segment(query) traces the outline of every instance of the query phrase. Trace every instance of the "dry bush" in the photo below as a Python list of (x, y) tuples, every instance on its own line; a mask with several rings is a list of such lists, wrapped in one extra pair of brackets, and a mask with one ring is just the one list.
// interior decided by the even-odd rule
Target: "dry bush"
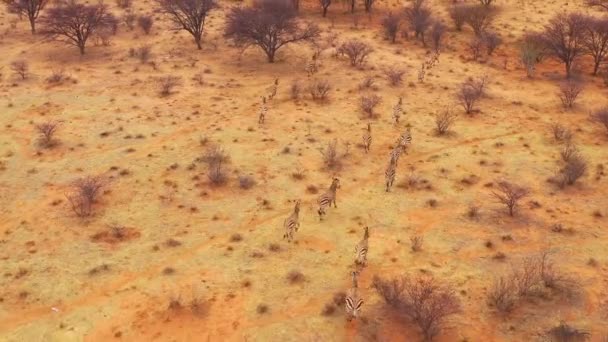
[(153, 17), (148, 15), (142, 15), (137, 18), (137, 24), (143, 31), (146, 35), (150, 34), (154, 21)]
[(422, 250), (424, 240), (423, 236), (419, 235), (415, 235), (410, 238), (410, 247), (413, 253), (414, 252), (418, 252)]
[(435, 117), (435, 130), (438, 135), (443, 135), (448, 132), (450, 128), (456, 119), (457, 115), (451, 111), (449, 107), (439, 113)]
[(575, 184), (577, 180), (584, 176), (586, 174), (588, 167), (588, 163), (586, 159), (578, 153), (574, 153), (573, 155), (568, 158), (565, 165), (558, 176), (558, 185), (562, 188)]
[(374, 108), (382, 102), (382, 98), (379, 96), (375, 94), (370, 94), (372, 95), (362, 95), (360, 99), (360, 107), (364, 114), (366, 114), (369, 119), (370, 117), (370, 119), (375, 117), (374, 112)]
[(6, 6), (9, 13), (13, 13), (18, 15), (20, 19), (24, 17), (28, 18), (32, 34), (36, 34), (36, 21), (40, 13), (46, 6), (51, 0), (3, 0)]
[(492, 55), (495, 50), (502, 44), (502, 39), (497, 33), (493, 32), (488, 32), (488, 31), (483, 34), (483, 40), (486, 47), (486, 50), (488, 55)]
[(302, 24), (298, 20), (296, 8), (288, 2), (277, 0), (260, 0), (251, 7), (234, 7), (227, 14), (224, 36), (232, 40), (237, 45), (242, 47), (257, 46), (265, 52), (269, 63), (274, 63), (276, 53), (279, 49), (289, 44), (300, 42), (311, 42), (319, 36), (321, 30), (315, 25), (310, 23)]
[(367, 58), (373, 50), (368, 44), (358, 40), (354, 39), (341, 44), (337, 51), (340, 54), (349, 58), (351, 66), (357, 67), (361, 67), (365, 62)]
[(381, 22), (383, 28), (387, 38), (392, 42), (390, 43), (395, 43), (397, 35), (399, 31), (401, 20), (401, 16), (393, 13), (394, 12), (390, 12), (384, 16)]
[(42, 33), (50, 39), (60, 39), (67, 44), (78, 47), (81, 55), (85, 55), (85, 49), (88, 39), (94, 34), (111, 28), (115, 25), (117, 21), (114, 16), (110, 13), (107, 6), (102, 3), (98, 3), (93, 5), (88, 5), (72, 1), (61, 2), (56, 6), (47, 10), (46, 14), (41, 21), (43, 28)]
[(569, 129), (558, 123), (554, 123), (551, 125), (551, 129), (554, 139), (558, 142), (567, 142), (567, 143), (571, 141), (573, 137), (573, 134), (570, 129)]
[(132, 0), (117, 0), (115, 1), (117, 6), (122, 9), (127, 9), (131, 8), (132, 4)]
[(329, 81), (325, 79), (314, 79), (308, 87), (308, 90), (313, 100), (318, 101), (322, 101), (326, 100), (329, 94), (331, 87)]
[(145, 46), (138, 47), (137, 49), (131, 48), (129, 51), (129, 55), (132, 57), (139, 59), (140, 63), (144, 64), (148, 62), (150, 59), (152, 55), (151, 46), (147, 45), (143, 45)]
[(325, 148), (320, 150), (322, 157), (324, 167), (328, 170), (338, 170), (342, 168), (343, 164), (343, 160), (349, 152), (347, 147), (343, 152), (339, 151), (338, 144), (336, 139), (328, 142)]
[(38, 143), (40, 147), (47, 148), (51, 148), (57, 145), (57, 141), (54, 138), (54, 136), (58, 128), (59, 128), (60, 122), (54, 121), (49, 121), (44, 123), (38, 124), (36, 125), (36, 129), (39, 134)]
[(547, 339), (551, 342), (582, 342), (586, 341), (590, 338), (591, 334), (589, 332), (577, 329), (569, 325), (564, 322), (560, 322), (560, 324), (548, 330), (546, 334)]
[(159, 94), (164, 97), (164, 96), (168, 96), (172, 94), (173, 91), (176, 86), (181, 85), (181, 77), (177, 76), (168, 75), (159, 78), (158, 81), (159, 90)]
[(415, 38), (421, 40), (424, 46), (426, 46), (425, 35), (426, 32), (433, 23), (431, 16), (430, 8), (426, 5), (424, 0), (415, 0), (412, 6), (405, 8), (405, 18), (409, 25), (411, 30), (414, 31)]
[(242, 189), (247, 190), (252, 188), (256, 183), (253, 177), (249, 176), (240, 176), (238, 180), (239, 180), (239, 187)]
[(206, 149), (203, 155), (199, 160), (206, 164), (208, 169), (207, 176), (211, 184), (216, 186), (225, 184), (227, 178), (226, 171), (224, 165), (229, 162), (230, 158), (228, 154), (219, 146), (211, 146)]
[(60, 84), (66, 81), (68, 81), (72, 79), (69, 75), (67, 75), (63, 69), (58, 69), (52, 71), (51, 75), (46, 78), (46, 82), (50, 84)]
[(123, 15), (122, 19), (125, 24), (129, 30), (133, 30), (135, 27), (135, 22), (137, 17), (135, 14), (128, 12)]
[(443, 38), (447, 29), (447, 28), (443, 23), (439, 22), (435, 22), (431, 28), (431, 37), (433, 45), (435, 52), (439, 52), (441, 48)]
[(500, 277), (495, 280), (493, 285), (488, 294), (488, 304), (496, 309), (499, 313), (504, 314), (511, 312), (515, 305), (518, 299), (517, 289), (513, 279), (511, 278)]
[(364, 78), (359, 85), (359, 90), (369, 89), (372, 90), (377, 90), (378, 88), (375, 84), (375, 78), (372, 76), (368, 75), (364, 77)]
[(412, 279), (407, 277), (390, 281), (384, 280), (376, 276), (373, 278), (373, 286), (386, 303), (394, 310), (407, 317), (417, 325), (424, 337), (424, 341), (430, 341), (442, 330), (448, 318), (460, 312), (461, 310), (460, 302), (451, 285), (446, 284), (434, 278), (430, 277), (420, 276)]
[(597, 75), (600, 69), (600, 67), (604, 62), (608, 56), (608, 18), (601, 18), (589, 17), (587, 25), (585, 38), (583, 44), (586, 50), (586, 53), (592, 57), (594, 61), (593, 75)]
[(591, 120), (596, 123), (603, 126), (606, 130), (608, 134), (608, 107), (606, 107), (599, 110), (598, 110), (591, 115)]
[(560, 85), (560, 92), (557, 94), (564, 108), (569, 109), (573, 107), (578, 96), (582, 92), (583, 88), (580, 83), (576, 82), (570, 80)]
[(466, 21), (468, 14), (468, 6), (464, 5), (455, 5), (449, 8), (449, 15), (452, 20), (457, 31), (461, 31), (463, 26), (466, 22)]
[(485, 88), (487, 81), (487, 77), (483, 77), (478, 79), (474, 79), (470, 78), (462, 84), (457, 95), (458, 100), (465, 110), (467, 114), (471, 114), (475, 111), (474, 107), (476, 102), (483, 96), (485, 92)]
[(538, 35), (526, 35), (523, 40), (520, 46), (520, 60), (526, 70), (527, 76), (530, 78), (534, 76), (535, 69), (537, 64), (541, 61), (544, 55), (544, 49)]
[(516, 210), (520, 201), (529, 195), (529, 191), (527, 188), (516, 185), (505, 181), (502, 181), (497, 183), (498, 190), (492, 192), (492, 193), (499, 203), (504, 204), (508, 210), (509, 216), (514, 216)]
[(564, 63), (567, 78), (570, 78), (573, 64), (585, 53), (584, 42), (587, 33), (588, 21), (587, 17), (579, 13), (561, 13), (553, 17), (543, 31), (538, 35), (539, 39), (549, 56)]
[(101, 193), (101, 191), (107, 184), (106, 180), (100, 176), (89, 176), (78, 179), (72, 183), (72, 192), (66, 196), (71, 206), (72, 211), (80, 218), (89, 217), (92, 213), (93, 206), (96, 202), (98, 197)]
[(495, 17), (496, 11), (494, 8), (490, 8), (482, 5), (466, 5), (467, 11), (465, 22), (467, 24), (472, 28), (476, 36), (482, 37), (485, 32), (492, 22)]
[(384, 72), (391, 86), (396, 86), (401, 85), (403, 77), (404, 73), (405, 75), (405, 70), (393, 68), (391, 67)]
[(168, 16), (173, 23), (176, 29), (185, 30), (191, 34), (199, 50), (202, 49), (202, 37), (207, 16), (212, 9), (216, 7), (216, 4), (214, 0), (155, 0), (159, 5), (162, 12)]
[(471, 53), (471, 57), (473, 61), (477, 61), (481, 56), (482, 54), (482, 50), (484, 46), (484, 40), (478, 37), (472, 37), (468, 44), (468, 48)]
[(306, 278), (305, 277), (301, 272), (296, 270), (291, 270), (287, 275), (287, 279), (290, 284), (295, 284), (304, 282)]
[(29, 66), (26, 60), (17, 60), (12, 62), (11, 62), (10, 66), (12, 71), (16, 74), (20, 76), (23, 81), (27, 78), (29, 71)]

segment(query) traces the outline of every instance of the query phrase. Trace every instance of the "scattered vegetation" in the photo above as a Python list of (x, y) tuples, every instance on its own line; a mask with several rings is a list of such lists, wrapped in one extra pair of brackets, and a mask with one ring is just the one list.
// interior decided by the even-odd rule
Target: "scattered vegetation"
[(350, 61), (350, 65), (354, 67), (360, 67), (364, 65), (367, 58), (373, 50), (368, 44), (363, 42), (359, 40), (350, 40), (340, 45), (338, 49), (338, 53), (344, 56), (347, 56)]
[(199, 50), (202, 49), (202, 38), (207, 17), (210, 11), (216, 7), (216, 4), (214, 0), (155, 0), (159, 5), (162, 12), (168, 16), (173, 23), (176, 29), (184, 30), (191, 34)]
[(520, 201), (529, 195), (529, 191), (527, 188), (516, 185), (505, 181), (497, 182), (497, 190), (492, 192), (493, 196), (497, 199), (498, 202), (506, 206), (509, 214), (509, 216), (514, 216), (515, 213)]
[(97, 201), (102, 189), (107, 185), (107, 181), (102, 176), (89, 176), (77, 179), (71, 184), (72, 192), (67, 195), (66, 196), (71, 206), (72, 211), (79, 217), (83, 218), (91, 216), (93, 212), (93, 206)]
[(569, 109), (574, 106), (576, 100), (583, 89), (581, 85), (577, 82), (569, 80), (560, 86), (560, 92), (558, 95), (561, 102), (564, 108)]

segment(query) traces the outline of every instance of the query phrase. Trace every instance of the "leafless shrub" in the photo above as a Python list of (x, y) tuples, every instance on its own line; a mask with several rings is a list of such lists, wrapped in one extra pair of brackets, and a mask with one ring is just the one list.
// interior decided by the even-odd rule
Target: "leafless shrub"
[(480, 5), (467, 5), (467, 13), (465, 21), (473, 30), (476, 36), (481, 37), (483, 34), (491, 24), (495, 16), (496, 12), (495, 8), (490, 8), (486, 6)]
[(561, 171), (558, 177), (558, 185), (562, 188), (575, 184), (577, 180), (584, 176), (587, 171), (588, 167), (588, 163), (586, 159), (578, 153), (574, 153), (573, 155), (568, 158), (564, 167)]
[(584, 42), (588, 25), (588, 18), (580, 13), (560, 13), (551, 19), (548, 25), (545, 26), (545, 30), (538, 35), (539, 39), (549, 56), (564, 63), (567, 78), (570, 78), (573, 64), (585, 53)]
[(331, 88), (329, 81), (324, 79), (320, 80), (316, 79), (311, 82), (308, 88), (308, 90), (313, 100), (322, 101), (326, 100), (330, 92)]
[(477, 37), (473, 37), (468, 44), (468, 48), (471, 53), (472, 61), (476, 61), (480, 58), (482, 54), (482, 50), (484, 46), (484, 42), (481, 38)]
[(393, 68), (391, 67), (384, 72), (391, 86), (397, 86), (401, 84), (402, 82), (403, 75), (405, 74), (405, 70)]
[(82, 218), (90, 216), (92, 213), (93, 206), (101, 192), (102, 188), (106, 186), (106, 181), (100, 176), (88, 176), (83, 178), (78, 179), (72, 183), (72, 192), (66, 196), (71, 206), (73, 212), (78, 216)]
[(358, 40), (354, 39), (341, 44), (338, 49), (338, 53), (349, 58), (351, 66), (356, 67), (360, 67), (364, 64), (366, 60), (369, 55), (373, 50), (368, 44)]
[(606, 107), (599, 110), (598, 110), (591, 115), (591, 120), (596, 123), (603, 126), (606, 130), (608, 134), (608, 107)]
[(398, 34), (401, 21), (401, 16), (397, 15), (392, 12), (390, 12), (384, 16), (381, 22), (383, 28), (387, 38), (392, 42), (390, 43), (395, 43), (397, 35)]
[(302, 24), (298, 21), (296, 8), (288, 2), (276, 0), (262, 0), (255, 3), (253, 7), (235, 7), (228, 13), (224, 35), (241, 47), (257, 46), (265, 52), (269, 63), (274, 62), (277, 51), (286, 45), (298, 42), (309, 42), (317, 38), (320, 33), (319, 29), (316, 25), (309, 23)]
[(23, 17), (27, 17), (29, 21), (32, 34), (36, 34), (36, 21), (40, 13), (46, 6), (50, 1), (48, 0), (2, 0), (6, 5), (7, 9), (9, 13), (13, 13), (18, 15), (20, 19)]
[[(608, 55), (608, 18), (603, 18), (587, 17), (588, 23), (583, 43), (587, 53), (593, 58), (594, 64), (593, 75), (597, 75), (600, 69), (601, 64), (603, 63)], [(608, 7), (608, 0), (605, 5)]]
[(300, 97), (302, 90), (302, 86), (300, 81), (298, 80), (294, 80), (291, 84), (290, 89), (291, 100), (298, 100)]
[(12, 71), (16, 74), (20, 76), (23, 81), (27, 78), (29, 71), (29, 66), (26, 60), (17, 60), (12, 62), (10, 66)]
[(423, 243), (424, 239), (423, 236), (419, 235), (415, 235), (410, 238), (411, 248), (412, 252), (418, 252), (422, 250)]
[(239, 179), (239, 187), (242, 189), (247, 190), (253, 187), (256, 183), (252, 176), (240, 176)]
[(455, 5), (451, 7), (450, 6), (449, 13), (450, 17), (454, 23), (454, 25), (457, 31), (461, 31), (463, 26), (466, 22), (466, 20), (468, 12), (468, 6), (464, 5)]
[(373, 76), (369, 75), (367, 77), (366, 75), (359, 85), (359, 90), (369, 89), (373, 90), (377, 90), (378, 87), (375, 84), (375, 79)]
[(525, 188), (505, 181), (497, 182), (497, 191), (492, 192), (493, 196), (497, 199), (498, 202), (504, 204), (507, 208), (510, 216), (514, 216), (516, 210), (518, 206), (519, 201), (529, 195), (529, 190)]
[(134, 57), (138, 59), (139, 59), (140, 63), (144, 64), (148, 62), (150, 59), (152, 54), (151, 51), (151, 46), (147, 45), (142, 46), (135, 49), (131, 48), (129, 52), (130, 56)]
[(117, 0), (115, 1), (117, 6), (122, 9), (126, 9), (131, 8), (132, 4), (132, 0)]
[(181, 77), (177, 76), (168, 75), (166, 76), (160, 77), (158, 80), (159, 88), (159, 92), (161, 96), (169, 96), (173, 91), (175, 87), (181, 84)]
[(435, 52), (439, 52), (441, 48), (443, 38), (447, 29), (445, 25), (443, 23), (436, 21), (431, 28), (431, 37), (433, 45)]
[(405, 8), (405, 17), (412, 31), (414, 30), (415, 38), (421, 40), (424, 46), (426, 46), (425, 35), (426, 32), (432, 24), (431, 13), (430, 8), (425, 4), (424, 0), (416, 0), (410, 7)]
[(51, 148), (56, 146), (57, 142), (54, 138), (55, 133), (59, 127), (60, 123), (56, 121), (50, 121), (43, 123), (36, 125), (36, 129), (39, 134), (38, 143), (40, 147), (47, 148)]
[(360, 101), (360, 106), (363, 113), (367, 115), (368, 118), (374, 118), (374, 109), (377, 105), (381, 103), (382, 99), (381, 97), (375, 94), (370, 94), (372, 95), (362, 95)]
[(590, 338), (591, 334), (589, 332), (577, 329), (561, 321), (559, 325), (550, 329), (545, 333), (550, 342), (582, 342), (586, 341)]
[(580, 83), (572, 81), (568, 81), (560, 85), (560, 92), (557, 94), (564, 108), (569, 109), (573, 107), (576, 100), (579, 95), (583, 89)]
[(162, 12), (166, 14), (174, 24), (177, 29), (185, 30), (191, 34), (199, 50), (202, 49), (202, 37), (207, 16), (212, 9), (216, 7), (216, 4), (214, 0), (156, 0), (160, 7)]
[(486, 31), (483, 35), (483, 40), (485, 44), (487, 52), (488, 55), (492, 55), (495, 50), (502, 44), (502, 39), (497, 33), (493, 32)]
[(572, 140), (573, 136), (571, 130), (558, 123), (554, 123), (550, 125), (553, 135), (554, 139), (558, 142), (569, 142)]
[(467, 217), (472, 220), (477, 220), (479, 217), (480, 207), (474, 204), (472, 204), (467, 208), (466, 215)]
[(51, 75), (46, 78), (46, 82), (50, 84), (60, 84), (71, 79), (71, 77), (65, 73), (66, 72), (62, 69), (58, 69), (52, 71)]
[(154, 21), (153, 17), (148, 15), (143, 15), (138, 17), (137, 22), (138, 26), (143, 30), (146, 35), (150, 34)]
[(222, 185), (226, 182), (227, 178), (226, 171), (223, 166), (230, 160), (229, 155), (219, 146), (209, 146), (206, 150), (200, 160), (207, 165), (208, 172), (207, 175), (210, 182), (214, 185)]
[(78, 47), (81, 55), (84, 55), (87, 41), (90, 37), (97, 33), (111, 28), (117, 22), (115, 18), (109, 11), (107, 6), (102, 3), (92, 5), (88, 5), (72, 1), (61, 2), (55, 7), (48, 9), (45, 16), (41, 20), (43, 28), (42, 33), (49, 38), (62, 38), (65, 43), (71, 45)]
[(339, 151), (338, 144), (336, 139), (335, 139), (327, 143), (326, 147), (320, 151), (322, 155), (323, 164), (327, 170), (339, 170), (343, 165), (343, 160), (348, 154), (348, 149), (346, 148), (342, 153)]
[(438, 135), (443, 135), (448, 132), (450, 128), (456, 119), (457, 115), (451, 111), (449, 107), (438, 113), (435, 117), (435, 130)]
[(467, 114), (471, 114), (474, 112), (474, 108), (475, 104), (484, 94), (487, 81), (488, 80), (484, 77), (478, 79), (474, 79), (470, 78), (462, 84), (457, 95), (458, 100), (465, 110)]
[(390, 281), (384, 280), (376, 276), (373, 281), (373, 286), (379, 294), (390, 307), (409, 318), (412, 322), (416, 324), (422, 333), (425, 341), (429, 341), (441, 331), (447, 319), (461, 311), (460, 302), (451, 286), (431, 277), (421, 276), (413, 279), (404, 277), (402, 279)]
[(499, 313), (504, 314), (511, 312), (515, 305), (518, 299), (517, 288), (512, 278), (499, 277), (495, 281), (492, 287), (488, 293), (488, 303), (498, 311)]

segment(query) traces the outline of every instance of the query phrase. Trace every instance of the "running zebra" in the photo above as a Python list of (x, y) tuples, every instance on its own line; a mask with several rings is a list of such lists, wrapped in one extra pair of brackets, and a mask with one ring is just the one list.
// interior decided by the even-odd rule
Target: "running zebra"
[(318, 73), (317, 56), (315, 55), (313, 55), (312, 59), (308, 62), (305, 68), (306, 73), (307, 71), (307, 76), (310, 77), (316, 73), (317, 71)]
[(268, 97), (269, 101), (272, 101), (275, 96), (276, 96), (278, 89), (279, 80), (280, 79), (276, 78), (273, 85), (269, 88), (270, 95), (269, 93)]
[(398, 142), (398, 146), (401, 147), (403, 151), (407, 154), (407, 146), (411, 144), (412, 138), (411, 132), (410, 128), (407, 128), (406, 132), (400, 135)]
[(390, 155), (390, 159), (389, 164), (392, 164), (397, 165), (399, 159), (402, 152), (403, 152), (403, 148), (398, 145), (399, 146), (395, 146), (391, 151)]
[(369, 231), (368, 227), (365, 227), (363, 239), (356, 245), (355, 250), (355, 264), (358, 265), (364, 266), (366, 263), (367, 258), (368, 246)]
[(371, 128), (371, 123), (368, 123), (367, 125), (367, 129), (364, 135), (362, 136), (364, 148), (366, 153), (368, 153), (369, 152), (372, 141)]
[(396, 174), (396, 168), (397, 164), (392, 162), (392, 159), (385, 172), (385, 178), (386, 192), (389, 192), (394, 182)]
[(326, 208), (331, 206), (332, 202), (337, 209), (336, 200), (336, 194), (337, 190), (340, 186), (340, 182), (338, 178), (333, 178), (331, 185), (328, 190), (319, 197), (317, 202), (319, 206), (318, 213), (321, 220), (326, 213)]
[(422, 63), (420, 68), (418, 72), (418, 80), (420, 83), (424, 82), (424, 80), (426, 73), (426, 64), (424, 63)]
[(438, 63), (439, 59), (439, 52), (436, 52), (432, 54), (425, 62), (426, 69), (430, 69), (432, 68)]
[(293, 211), (291, 215), (286, 219), (283, 224), (285, 231), (283, 238), (290, 242), (293, 240), (294, 231), (297, 232), (300, 225), (299, 219), (300, 205), (300, 200), (297, 200)]
[(268, 111), (268, 108), (266, 104), (266, 97), (263, 97), (262, 99), (262, 103), (260, 108), (259, 115), (258, 123), (260, 124), (264, 124), (265, 120), (265, 117)]
[(397, 123), (398, 125), (401, 116), (403, 113), (402, 101), (402, 97), (399, 97), (398, 103), (393, 107), (393, 115), (392, 115), (396, 125)]
[(358, 291), (357, 276), (357, 272), (353, 271), (352, 274), (352, 286), (349, 290), (348, 288), (345, 299), (345, 307), (347, 316), (347, 320), (350, 321), (354, 318), (357, 318), (362, 305), (363, 301), (359, 295)]

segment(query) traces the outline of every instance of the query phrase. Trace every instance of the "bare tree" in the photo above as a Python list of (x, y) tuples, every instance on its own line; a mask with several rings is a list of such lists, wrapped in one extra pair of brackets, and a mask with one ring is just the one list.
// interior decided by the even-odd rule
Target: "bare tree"
[(487, 52), (489, 56), (493, 54), (493, 53), (502, 43), (502, 39), (497, 33), (488, 31), (483, 34), (483, 40), (485, 44)]
[(310, 23), (301, 25), (296, 16), (297, 12), (290, 3), (285, 2), (278, 0), (262, 0), (251, 7), (241, 7), (233, 8), (227, 15), (227, 22), (225, 30), (225, 36), (244, 48), (255, 45), (261, 48), (267, 55), (268, 62), (273, 63), (275, 59), (276, 52), (285, 45), (298, 42), (312, 41), (319, 36), (320, 32), (317, 26)]
[(608, 107), (605, 107), (601, 109), (592, 114), (591, 119), (598, 124), (603, 125), (606, 130), (608, 134)]
[(529, 195), (529, 190), (527, 189), (505, 181), (502, 181), (497, 183), (497, 191), (492, 192), (493, 196), (501, 203), (507, 207), (509, 215), (514, 216), (517, 207), (520, 200)]
[(415, 34), (415, 38), (420, 39), (425, 47), (426, 46), (425, 37), (426, 32), (433, 22), (431, 18), (431, 12), (430, 10), (423, 0), (415, 0), (412, 6), (405, 9), (405, 16), (410, 26), (411, 30), (413, 30)]
[(154, 22), (153, 17), (148, 15), (141, 15), (137, 20), (138, 25), (144, 32), (147, 36), (150, 33)]
[(106, 186), (107, 184), (106, 180), (100, 176), (89, 176), (75, 180), (72, 184), (72, 192), (66, 196), (71, 206), (73, 212), (78, 216), (82, 218), (89, 217), (92, 213), (93, 206), (96, 202), (101, 192), (102, 188)]
[(322, 16), (325, 17), (326, 17), (328, 9), (330, 6), (332, 2), (332, 0), (319, 0), (319, 3), (322, 9)]
[(198, 49), (202, 49), (202, 36), (203, 36), (206, 19), (209, 13), (216, 5), (215, 0), (156, 0), (163, 12), (170, 17), (171, 21), (175, 24), (176, 29), (184, 30), (190, 33), (193, 37)]
[(568, 80), (570, 81), (565, 82), (560, 85), (560, 91), (558, 94), (558, 96), (561, 101), (564, 108), (569, 109), (573, 107), (578, 96), (582, 92), (583, 88), (580, 83), (574, 81)]
[(431, 28), (431, 36), (435, 52), (439, 52), (442, 44), (442, 40), (444, 36), (447, 29), (445, 25), (440, 22), (436, 21)]
[(60, 39), (67, 44), (78, 47), (81, 55), (85, 55), (85, 49), (88, 39), (94, 34), (110, 27), (117, 21), (108, 10), (107, 6), (101, 3), (90, 5), (81, 4), (74, 1), (69, 1), (47, 10), (47, 14), (41, 18), (41, 23), (43, 27), (42, 33), (50, 38), (56, 38)]
[(27, 78), (29, 70), (29, 66), (26, 60), (17, 60), (12, 62), (10, 66), (12, 71), (16, 74), (20, 76), (23, 81)]
[(38, 145), (44, 148), (50, 148), (54, 147), (57, 143), (54, 136), (58, 128), (59, 128), (60, 122), (54, 121), (49, 121), (44, 123), (38, 124), (35, 127), (39, 134), (38, 141)]
[(28, 18), (30, 25), (32, 34), (36, 34), (36, 21), (40, 13), (45, 7), (49, 2), (49, 0), (1, 0), (6, 4), (8, 12), (16, 14), (20, 17), (24, 16)]
[(597, 75), (600, 68), (601, 64), (605, 62), (608, 55), (608, 18), (597, 18), (589, 17), (585, 37), (583, 41), (583, 44), (588, 54), (593, 57), (594, 63), (593, 75)]
[(392, 12), (390, 12), (384, 16), (381, 23), (387, 38), (393, 43), (395, 43), (397, 35), (398, 34), (401, 21), (401, 16), (397, 15)]
[(450, 6), (449, 13), (450, 17), (454, 23), (454, 25), (457, 31), (461, 31), (463, 26), (466, 22), (466, 19), (468, 15), (469, 7), (465, 5), (455, 5), (451, 7)]
[(487, 79), (484, 77), (476, 80), (471, 78), (464, 82), (461, 86), (457, 94), (457, 98), (465, 110), (467, 114), (472, 114), (474, 110), (475, 103), (484, 95)]
[(577, 13), (562, 14), (560, 13), (551, 19), (549, 23), (541, 33), (539, 37), (549, 56), (561, 61), (565, 66), (566, 76), (570, 79), (572, 66), (579, 57), (585, 53), (584, 44), (587, 34), (588, 20), (584, 15)]
[(600, 8), (608, 11), (608, 0), (587, 0), (586, 3), (589, 6), (594, 7), (598, 7)]
[(424, 341), (431, 341), (442, 330), (447, 318), (460, 312), (461, 310), (460, 302), (453, 289), (450, 285), (432, 277), (420, 276), (415, 278), (403, 277), (401, 279), (385, 280), (375, 276), (373, 280), (373, 286), (386, 303), (394, 310), (408, 317), (418, 326), (424, 337)]
[(543, 53), (544, 51), (543, 47), (538, 35), (529, 35), (531, 34), (525, 36), (520, 46), (520, 60), (526, 69), (527, 77), (532, 78), (534, 74), (536, 66), (542, 59), (544, 55)]
[(354, 39), (346, 42), (342, 44), (338, 49), (339, 54), (345, 55), (349, 58), (351, 66), (359, 67), (363, 65), (369, 55), (373, 50), (369, 45), (359, 40)]
[(166, 96), (170, 95), (175, 87), (181, 84), (181, 77), (177, 76), (167, 75), (168, 76), (160, 77), (158, 80), (159, 88), (159, 92), (161, 96)]
[(473, 61), (477, 61), (481, 56), (482, 54), (482, 50), (484, 46), (484, 40), (479, 37), (476, 36), (471, 38), (471, 40), (468, 44), (468, 48), (471, 53), (471, 57)]
[(439, 135), (443, 135), (448, 132), (450, 128), (456, 119), (457, 115), (451, 111), (452, 110), (448, 107), (439, 113), (435, 117), (435, 121), (436, 133)]
[(493, 8), (481, 5), (466, 5), (467, 13), (465, 21), (473, 30), (476, 36), (481, 37), (483, 34), (491, 24), (495, 16), (496, 12)]
[(372, 95), (365, 95), (361, 96), (360, 103), (361, 110), (366, 114), (369, 119), (374, 118), (374, 108), (381, 103), (382, 99), (381, 97), (375, 94), (370, 94)]

